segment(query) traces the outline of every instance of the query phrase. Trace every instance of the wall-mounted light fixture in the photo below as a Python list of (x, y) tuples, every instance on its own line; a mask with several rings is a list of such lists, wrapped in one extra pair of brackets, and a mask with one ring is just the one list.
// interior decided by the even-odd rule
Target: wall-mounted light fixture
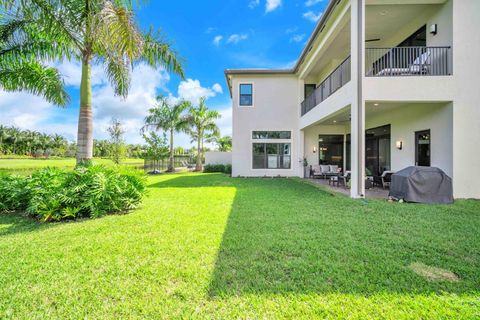
[(403, 142), (401, 141), (396, 141), (396, 147), (398, 150), (402, 150), (403, 144)]
[(314, 146), (312, 151), (314, 152), (312, 153), (316, 153), (317, 151), (317, 147)]
[(437, 33), (437, 24), (432, 24), (430, 27), (430, 32), (432, 35), (436, 35)]

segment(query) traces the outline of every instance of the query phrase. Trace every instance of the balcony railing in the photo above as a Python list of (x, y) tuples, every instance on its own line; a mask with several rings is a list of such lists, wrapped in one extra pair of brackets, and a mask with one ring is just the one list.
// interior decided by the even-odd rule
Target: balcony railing
[(435, 76), (450, 75), (450, 51), (451, 47), (397, 47), (393, 48), (366, 48), (366, 77), (372, 77), (410, 76)]
[(305, 99), (301, 104), (301, 114), (302, 116), (311, 110), (317, 105), (326, 99), (343, 86), (350, 81), (351, 77), (350, 61), (350, 57), (348, 57), (316, 88), (312, 94), (305, 98)]

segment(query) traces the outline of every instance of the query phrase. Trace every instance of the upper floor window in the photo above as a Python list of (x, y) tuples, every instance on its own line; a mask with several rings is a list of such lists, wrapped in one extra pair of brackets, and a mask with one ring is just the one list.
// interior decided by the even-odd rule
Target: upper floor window
[(252, 139), (291, 139), (291, 131), (253, 131), (252, 134)]
[(239, 105), (242, 106), (253, 106), (253, 84), (240, 84), (240, 94)]

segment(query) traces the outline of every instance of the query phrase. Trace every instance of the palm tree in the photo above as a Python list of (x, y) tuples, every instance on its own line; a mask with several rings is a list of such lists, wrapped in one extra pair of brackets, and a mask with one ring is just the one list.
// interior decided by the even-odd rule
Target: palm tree
[(115, 94), (123, 97), (127, 97), (130, 84), (131, 67), (138, 61), (143, 61), (154, 67), (163, 67), (167, 70), (179, 74), (183, 79), (183, 67), (169, 45), (160, 39), (159, 35), (151, 30), (147, 33), (142, 33), (135, 22), (133, 12), (133, 0), (0, 0), (11, 6), (20, 3), (22, 15), (29, 17), (34, 17), (44, 34), (48, 35), (46, 44), (48, 48), (44, 58), (51, 60), (56, 60), (64, 58), (81, 60), (82, 69), (80, 92), (80, 107), (77, 140), (77, 163), (91, 160), (93, 152), (93, 127), (91, 77), (91, 69), (92, 61), (102, 63), (107, 76), (114, 89)]
[(13, 7), (3, 3), (8, 1), (0, 1), (0, 4), (4, 4), (3, 10), (0, 10), (0, 89), (7, 91), (26, 91), (44, 97), (47, 101), (60, 106), (64, 106), (68, 103), (69, 99), (68, 95), (64, 87), (64, 83), (59, 73), (55, 68), (44, 65), (40, 62), (48, 53), (51, 46), (46, 43), (48, 38), (34, 17), (23, 16), (17, 7)]
[(218, 150), (223, 152), (227, 152), (231, 151), (232, 147), (232, 137), (230, 136), (224, 136), (219, 138), (215, 141), (218, 147)]
[(156, 106), (150, 109), (148, 115), (145, 119), (145, 124), (144, 129), (152, 128), (156, 130), (163, 130), (169, 133), (169, 162), (167, 171), (171, 172), (175, 172), (174, 161), (174, 133), (175, 133), (187, 130), (188, 126), (187, 120), (183, 115), (184, 111), (188, 109), (191, 105), (188, 101), (180, 101), (175, 104), (170, 104), (166, 97), (158, 96)]
[(219, 129), (215, 121), (221, 117), (218, 111), (213, 110), (209, 110), (205, 102), (205, 97), (202, 97), (198, 106), (191, 106), (187, 118), (190, 128), (187, 130), (191, 137), (197, 141), (196, 171), (203, 171), (202, 160), (204, 151), (203, 149), (203, 145), (206, 135), (210, 134), (217, 135), (219, 134)]

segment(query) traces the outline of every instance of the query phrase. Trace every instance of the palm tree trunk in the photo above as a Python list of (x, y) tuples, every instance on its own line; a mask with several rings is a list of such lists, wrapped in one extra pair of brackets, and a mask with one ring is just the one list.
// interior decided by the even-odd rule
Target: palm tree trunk
[(91, 99), (91, 63), (89, 58), (84, 58), (82, 62), (82, 75), (80, 89), (80, 108), (78, 124), (77, 147), (77, 152), (76, 157), (77, 161), (77, 165), (81, 163), (92, 159), (93, 147), (93, 121)]
[(197, 152), (196, 167), (195, 171), (201, 171), (203, 170), (202, 165), (202, 160), (201, 143), (201, 136), (200, 131), (198, 135), (197, 148)]
[(173, 140), (173, 130), (170, 130), (170, 146), (169, 163), (168, 170), (169, 172), (173, 172), (175, 171), (174, 164), (174, 157)]

